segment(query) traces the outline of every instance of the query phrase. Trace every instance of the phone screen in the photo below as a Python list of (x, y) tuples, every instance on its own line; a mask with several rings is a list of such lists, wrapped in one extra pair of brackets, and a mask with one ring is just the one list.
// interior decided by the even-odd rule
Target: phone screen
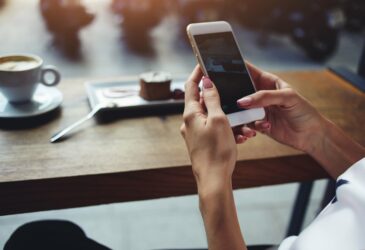
[(223, 111), (227, 114), (242, 111), (242, 108), (237, 107), (237, 100), (243, 97), (251, 94), (255, 92), (254, 87), (234, 38), (232, 32), (223, 32), (221, 33), (194, 35), (195, 41), (210, 79), (214, 82), (220, 95), (221, 104)]

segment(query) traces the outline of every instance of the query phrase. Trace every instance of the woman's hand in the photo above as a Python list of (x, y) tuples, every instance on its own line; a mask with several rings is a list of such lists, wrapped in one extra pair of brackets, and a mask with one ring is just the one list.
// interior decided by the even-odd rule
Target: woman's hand
[[(313, 151), (317, 144), (317, 141), (323, 137), (323, 133), (324, 119), (320, 113), (303, 97), (294, 90), (285, 82), (276, 76), (260, 70), (247, 62), (248, 68), (258, 91), (237, 101), (238, 105), (243, 108), (248, 108), (265, 107), (266, 113), (265, 120), (257, 121), (247, 126), (250, 128), (259, 131), (268, 135), (279, 142), (289, 145), (297, 149), (309, 152)], [(241, 134), (245, 127), (234, 128), (237, 134)]]
[[(279, 78), (271, 74), (264, 72), (249, 64), (247, 64), (256, 86), (259, 91), (249, 96), (243, 98), (237, 101), (238, 105), (243, 108), (265, 107), (266, 111), (266, 116), (265, 120), (255, 122), (248, 125), (249, 128), (257, 130), (268, 135), (274, 139), (280, 142), (306, 152), (319, 162), (332, 177), (336, 178), (356, 162), (365, 156), (365, 148), (350, 138), (339, 128), (333, 123), (320, 114), (307, 100), (296, 92), (285, 82)], [(235, 129), (236, 134), (244, 134), (247, 129), (246, 127), (239, 127)]]
[(236, 140), (227, 118), (221, 108), (219, 95), (215, 86), (208, 78), (203, 78), (203, 87), (202, 96), (200, 96), (198, 85), (203, 76), (199, 66), (197, 66), (190, 77), (185, 86), (185, 99), (184, 122), (181, 127), (181, 132), (185, 140), (192, 163), (193, 172), (197, 182), (201, 213), (203, 218), (207, 236), (209, 249), (214, 250), (228, 249), (235, 250), (246, 250), (245, 244), (240, 229), (237, 217), (233, 195), (231, 178), (234, 169), (237, 156), (237, 149), (236, 142), (242, 142), (244, 138), (249, 136), (242, 131), (242, 134), (237, 135)]
[[(237, 156), (237, 150), (234, 135), (227, 119), (221, 108), (219, 95), (216, 88), (209, 78), (203, 77), (203, 87), (202, 96), (200, 96), (198, 85), (203, 76), (199, 66), (197, 66), (186, 83), (185, 88), (185, 108), (183, 116), (184, 122), (181, 127), (181, 133), (185, 140), (191, 160), (194, 174), (199, 188), (212, 191), (222, 188), (227, 188), (231, 189), (231, 178), (234, 168)], [(238, 135), (236, 140), (242, 140), (243, 135)]]

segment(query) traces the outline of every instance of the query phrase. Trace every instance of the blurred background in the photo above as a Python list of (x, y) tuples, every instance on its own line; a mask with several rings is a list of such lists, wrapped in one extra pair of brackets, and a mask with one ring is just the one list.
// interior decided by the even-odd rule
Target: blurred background
[(0, 11), (0, 35), (1, 41), (0, 54), (17, 53), (34, 53), (44, 58), (47, 63), (57, 65), (64, 77), (100, 77), (139, 73), (148, 70), (165, 70), (174, 73), (188, 73), (196, 63), (186, 37), (185, 26), (191, 22), (226, 20), (231, 23), (247, 59), (268, 70), (279, 70), (317, 68), (340, 64), (355, 68), (359, 60), (364, 34), (365, 5), (363, 0), (323, 0), (319, 1), (261, 0), (89, 0), (0, 0), (2, 4)]
[[(59, 68), (64, 78), (97, 78), (136, 74), (150, 70), (160, 70), (169, 71), (174, 75), (188, 74), (196, 63), (185, 33), (187, 23), (205, 21), (226, 20), (231, 23), (246, 58), (264, 69), (271, 71), (317, 69), (340, 65), (356, 70), (364, 42), (365, 12), (365, 1), (361, 0), (204, 0), (66, 0), (0, 0), (0, 54), (27, 53), (40, 55), (47, 64), (53, 64)], [(46, 218), (71, 220), (80, 225), (90, 237), (114, 249), (151, 249), (171, 247), (206, 247), (204, 231), (198, 208), (197, 196), (175, 198), (108, 205), (6, 216), (0, 217), (0, 248), (17, 227), (26, 222)], [(279, 243), (285, 235), (298, 184), (289, 184), (235, 191), (239, 217), (247, 243)], [(305, 223), (309, 223), (317, 214), (326, 182), (322, 180), (315, 183)]]

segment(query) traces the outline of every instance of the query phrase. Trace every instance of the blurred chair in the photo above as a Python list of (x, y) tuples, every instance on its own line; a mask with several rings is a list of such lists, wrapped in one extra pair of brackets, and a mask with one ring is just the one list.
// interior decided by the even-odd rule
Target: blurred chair
[(160, 24), (167, 12), (166, 5), (166, 1), (160, 0), (113, 0), (111, 3), (111, 9), (117, 18), (118, 25), (123, 32), (122, 42), (126, 42), (129, 49), (135, 53), (146, 56), (154, 56), (155, 53), (153, 45), (153, 39), (151, 35), (152, 30)]
[[(28, 249), (47, 250), (51, 249), (54, 250), (79, 250), (83, 249), (88, 250), (109, 250), (111, 249), (87, 237), (84, 231), (77, 225), (75, 223), (63, 220), (41, 220), (27, 223), (21, 226), (13, 233), (5, 244), (4, 250), (30, 250)], [(249, 246), (248, 250), (272, 250), (277, 249), (267, 245), (258, 245), (254, 246)], [(187, 250), (207, 250), (205, 249), (184, 249)], [(176, 250), (185, 250), (183, 249), (173, 249)]]
[(43, 220), (41, 221), (36, 221), (24, 224), (17, 229), (10, 237), (4, 246), (4, 250), (27, 250), (32, 249), (43, 250), (47, 250), (51, 249), (56, 250), (78, 250), (82, 249), (93, 250), (110, 250), (110, 248), (106, 247), (95, 241), (87, 237), (84, 231), (78, 226), (72, 222), (60, 220)]
[(44, 19), (48, 30), (53, 34), (54, 44), (62, 50), (68, 57), (79, 58), (80, 45), (81, 45), (78, 33), (83, 28), (88, 25), (94, 20), (95, 16), (86, 9), (79, 0), (69, 0), (65, 1), (59, 0), (40, 0), (40, 9), (42, 16)]

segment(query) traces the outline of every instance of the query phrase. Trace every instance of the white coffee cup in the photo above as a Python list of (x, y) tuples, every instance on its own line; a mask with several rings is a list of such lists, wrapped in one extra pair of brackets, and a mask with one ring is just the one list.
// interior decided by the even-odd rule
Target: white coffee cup
[[(61, 78), (59, 71), (55, 67), (50, 65), (44, 66), (43, 61), (40, 57), (33, 55), (27, 55), (14, 55), (0, 56), (0, 91), (10, 103), (18, 103), (31, 101), (37, 87), (40, 83), (50, 87), (58, 84)], [(47, 81), (45, 74), (53, 74), (54, 78), (50, 81)]]

